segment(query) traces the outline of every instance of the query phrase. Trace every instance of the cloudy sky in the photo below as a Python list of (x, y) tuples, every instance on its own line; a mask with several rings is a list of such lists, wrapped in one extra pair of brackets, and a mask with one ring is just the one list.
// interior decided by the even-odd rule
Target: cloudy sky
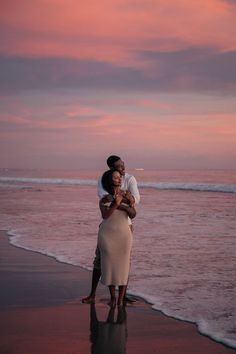
[(98, 168), (109, 154), (120, 154), (130, 167), (159, 168), (236, 168), (236, 1), (230, 0), (70, 0), (2, 0), (0, 14), (0, 167), (59, 168)]

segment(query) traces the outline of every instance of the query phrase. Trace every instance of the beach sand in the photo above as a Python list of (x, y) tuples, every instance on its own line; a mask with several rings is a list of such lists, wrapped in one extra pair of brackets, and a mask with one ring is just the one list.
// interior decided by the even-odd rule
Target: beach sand
[(0, 354), (58, 354), (62, 353), (71, 354), (99, 353), (104, 354), (137, 354), (141, 353), (182, 354), (225, 354), (235, 353), (236, 351), (199, 334), (195, 325), (167, 317), (160, 312), (152, 310), (150, 305), (140, 299), (135, 304), (126, 306), (123, 310), (112, 312), (107, 304), (109, 298), (107, 289), (100, 284), (95, 306), (86, 305), (81, 303), (81, 298), (89, 293), (91, 273), (78, 267), (57, 262), (55, 259), (10, 245), (5, 231), (0, 231), (0, 282), (1, 286), (0, 297)]

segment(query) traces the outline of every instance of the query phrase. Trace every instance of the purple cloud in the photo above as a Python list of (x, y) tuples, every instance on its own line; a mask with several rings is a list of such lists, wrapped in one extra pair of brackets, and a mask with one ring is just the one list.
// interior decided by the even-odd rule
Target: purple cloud
[(2, 94), (25, 90), (50, 89), (57, 88), (96, 89), (133, 90), (144, 91), (149, 90), (159, 92), (171, 92), (188, 91), (198, 92), (205, 91), (227, 93), (235, 92), (236, 88), (236, 51), (228, 52), (218, 52), (211, 49), (203, 48), (189, 48), (189, 49), (172, 52), (144, 51), (136, 53), (137, 59), (142, 60), (145, 66), (141, 68), (125, 68), (102, 62), (80, 60), (64, 58), (38, 58), (0, 57), (0, 91)]

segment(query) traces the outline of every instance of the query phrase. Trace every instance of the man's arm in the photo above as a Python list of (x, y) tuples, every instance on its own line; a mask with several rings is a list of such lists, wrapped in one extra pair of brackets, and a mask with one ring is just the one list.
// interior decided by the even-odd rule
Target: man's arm
[(102, 183), (102, 179), (101, 176), (98, 180), (97, 189), (97, 194), (100, 201), (104, 196), (106, 196), (108, 194), (103, 188)]
[(131, 193), (135, 200), (135, 202), (137, 205), (140, 201), (140, 194), (138, 189), (137, 182), (134, 176), (131, 176), (129, 180), (128, 189), (129, 192)]
[(136, 214), (136, 211), (133, 205), (122, 204), (122, 202), (118, 208), (120, 210), (121, 210), (125, 211), (130, 219), (131, 219), (135, 218)]

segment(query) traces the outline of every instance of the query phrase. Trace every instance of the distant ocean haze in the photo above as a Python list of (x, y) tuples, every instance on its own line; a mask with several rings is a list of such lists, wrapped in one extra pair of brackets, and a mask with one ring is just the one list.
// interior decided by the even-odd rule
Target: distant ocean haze
[[(137, 208), (137, 216), (134, 222), (134, 240), (129, 287), (130, 292), (142, 296), (156, 308), (171, 316), (197, 323), (199, 330), (217, 340), (235, 347), (236, 300), (235, 282), (236, 270), (236, 171), (173, 171), (156, 171), (134, 170), (129, 172), (135, 175), (139, 183), (141, 196), (141, 201)], [(61, 261), (91, 269), (97, 240), (97, 232), (101, 219), (96, 192), (96, 181), (103, 171), (77, 171), (11, 170), (1, 169), (0, 174), (1, 213), (0, 228), (8, 231), (12, 243), (18, 246), (50, 255)]]

